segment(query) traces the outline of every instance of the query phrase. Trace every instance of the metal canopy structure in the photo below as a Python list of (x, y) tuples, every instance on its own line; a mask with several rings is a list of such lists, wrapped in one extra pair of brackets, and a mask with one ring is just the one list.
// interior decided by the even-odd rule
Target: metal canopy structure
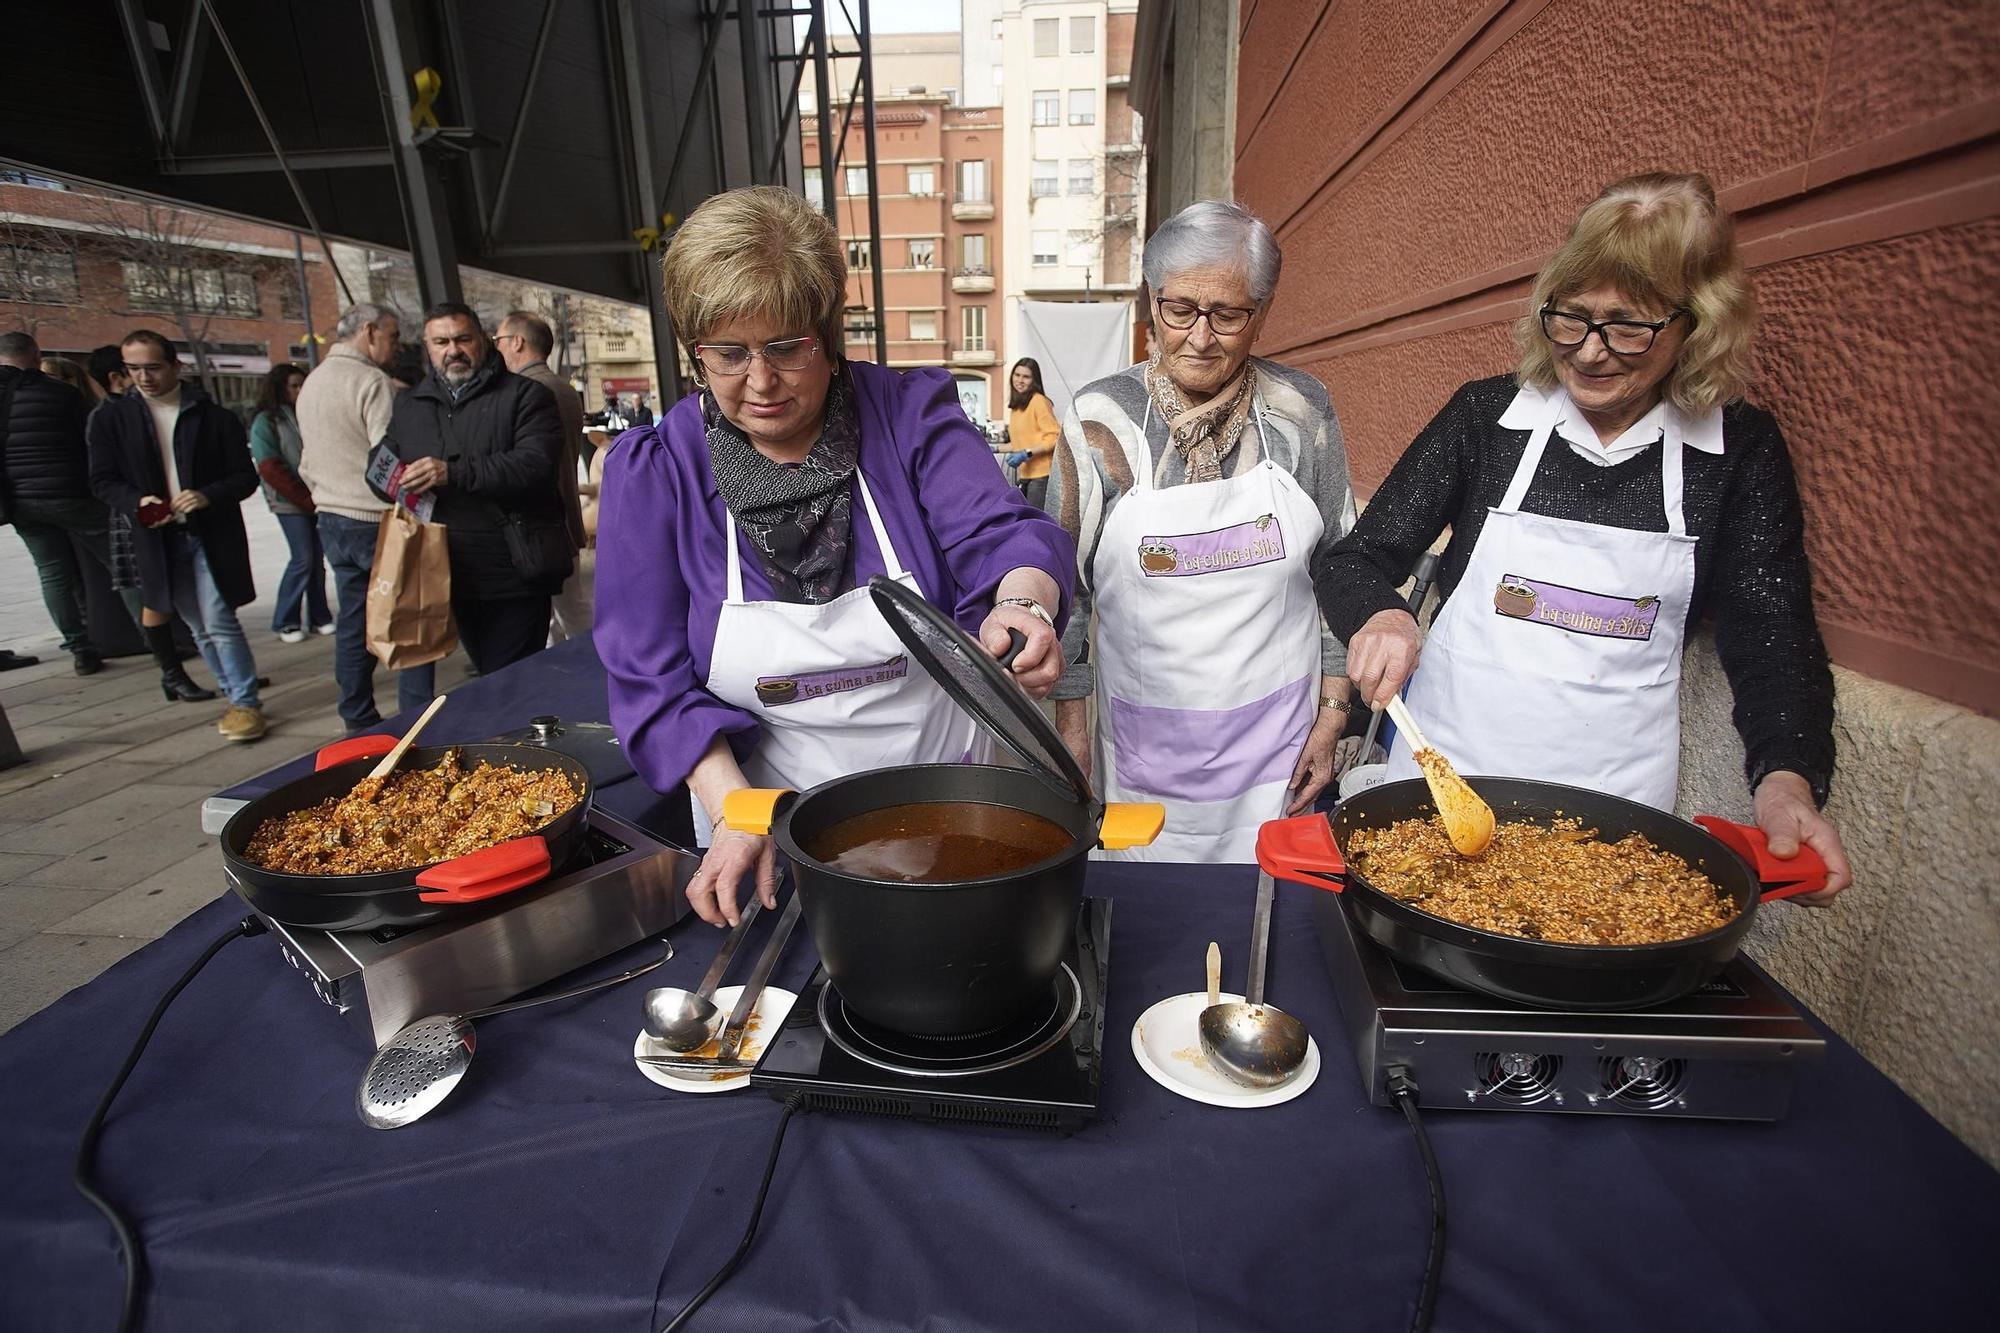
[(796, 76), (818, 52), (796, 50), (792, 19), (813, 17), (815, 35), (825, 32), (824, 0), (773, 8), (754, 0), (79, 0), (37, 8), (29, 31), (17, 32), (0, 129), (0, 158), (121, 189), (413, 255), (425, 302), (459, 296), (458, 263), (649, 307), (662, 389), (679, 394), (677, 359), (658, 290), (657, 246), (672, 223), (709, 195), (736, 185), (800, 182)]

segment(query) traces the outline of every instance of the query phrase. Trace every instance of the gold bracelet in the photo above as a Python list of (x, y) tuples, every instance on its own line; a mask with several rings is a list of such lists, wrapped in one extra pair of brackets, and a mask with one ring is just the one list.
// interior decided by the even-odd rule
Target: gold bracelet
[(1320, 696), (1319, 707), (1333, 709), (1343, 714), (1352, 714), (1352, 700), (1344, 699), (1337, 700), (1331, 696)]

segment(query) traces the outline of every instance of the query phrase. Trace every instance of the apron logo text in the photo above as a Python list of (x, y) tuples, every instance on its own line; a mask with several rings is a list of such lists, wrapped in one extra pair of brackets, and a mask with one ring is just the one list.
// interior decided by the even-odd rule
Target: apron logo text
[(1286, 553), (1283, 531), (1275, 516), (1267, 513), (1254, 520), (1199, 534), (1142, 537), (1138, 550), (1140, 569), (1146, 577), (1189, 577), (1249, 567), (1284, 560)]
[(903, 679), (907, 676), (908, 664), (906, 657), (899, 655), (882, 663), (787, 675), (759, 677), (754, 688), (758, 702), (767, 707), (777, 707), (857, 690)]
[(1587, 635), (1642, 641), (1650, 640), (1660, 605), (1658, 596), (1619, 597), (1506, 574), (1495, 588), (1494, 603), (1496, 614)]

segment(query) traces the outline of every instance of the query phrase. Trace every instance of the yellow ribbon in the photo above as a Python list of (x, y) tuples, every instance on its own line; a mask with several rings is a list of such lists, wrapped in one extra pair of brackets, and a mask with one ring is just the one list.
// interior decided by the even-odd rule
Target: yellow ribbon
[(646, 226), (634, 229), (631, 234), (638, 242), (643, 252), (650, 252), (657, 247), (663, 235), (672, 230), (677, 220), (676, 215), (670, 211), (662, 214), (659, 227)]
[(438, 129), (440, 124), (433, 107), (442, 87), (441, 75), (433, 68), (425, 67), (415, 72), (412, 77), (417, 94), (417, 99), (411, 110), (411, 124), (413, 129), (425, 128)]

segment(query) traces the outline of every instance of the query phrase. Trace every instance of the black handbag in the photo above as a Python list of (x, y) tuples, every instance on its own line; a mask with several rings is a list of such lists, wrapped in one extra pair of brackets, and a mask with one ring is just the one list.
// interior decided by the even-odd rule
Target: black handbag
[(561, 583), (569, 578), (574, 569), (575, 550), (565, 520), (559, 515), (547, 518), (532, 518), (521, 513), (504, 509), (488, 500), (495, 511), (515, 572), (530, 583)]

